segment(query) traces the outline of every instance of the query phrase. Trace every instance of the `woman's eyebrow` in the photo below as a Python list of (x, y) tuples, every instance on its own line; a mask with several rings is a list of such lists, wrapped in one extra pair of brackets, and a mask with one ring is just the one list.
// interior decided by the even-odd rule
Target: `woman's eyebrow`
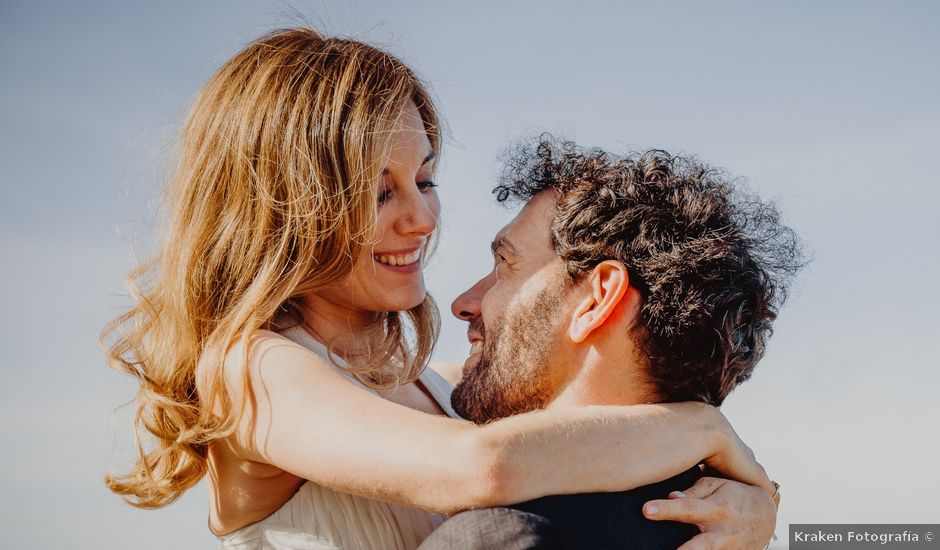
[[(433, 160), (436, 156), (434, 152), (432, 150), (432, 152), (428, 154), (422, 162), (421, 165), (422, 166), (426, 165), (429, 162)], [(382, 172), (383, 176), (391, 174), (388, 168), (384, 168)]]

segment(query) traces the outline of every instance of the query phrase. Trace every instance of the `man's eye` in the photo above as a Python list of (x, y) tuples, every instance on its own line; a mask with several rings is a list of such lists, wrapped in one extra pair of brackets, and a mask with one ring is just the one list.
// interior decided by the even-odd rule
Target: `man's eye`
[(432, 181), (429, 180), (425, 181), (420, 181), (416, 183), (420, 191), (424, 192), (425, 191), (438, 187), (436, 183)]
[(495, 264), (498, 266), (502, 264), (506, 263), (506, 259), (502, 254), (496, 253), (494, 256)]

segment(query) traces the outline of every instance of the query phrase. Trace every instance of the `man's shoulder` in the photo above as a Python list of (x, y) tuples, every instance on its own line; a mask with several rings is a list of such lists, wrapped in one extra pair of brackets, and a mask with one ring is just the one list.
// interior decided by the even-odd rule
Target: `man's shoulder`
[(488, 550), (496, 548), (507, 550), (553, 550), (567, 547), (558, 543), (552, 533), (551, 523), (541, 516), (506, 507), (495, 507), (470, 510), (459, 513), (449, 519), (423, 542), (418, 550), (447, 550), (458, 548), (465, 550)]
[(553, 535), (565, 540), (587, 543), (592, 547), (603, 548), (676, 548), (699, 532), (695, 526), (673, 522), (657, 522), (646, 519), (642, 513), (642, 506), (650, 500), (667, 498), (670, 492), (688, 489), (702, 474), (697, 466), (678, 475), (662, 481), (627, 491), (604, 493), (586, 493), (566, 495), (553, 495), (513, 505), (512, 508), (543, 517), (551, 523)]
[(637, 502), (644, 503), (650, 500), (667, 498), (670, 492), (686, 490), (697, 481), (702, 475), (701, 469), (696, 466), (677, 475), (662, 481), (626, 491), (615, 492), (583, 493), (563, 495), (553, 495), (539, 498), (512, 506), (513, 508), (524, 509), (543, 506), (556, 503), (565, 507), (576, 506), (607, 506)]
[(642, 506), (648, 500), (666, 498), (671, 491), (688, 489), (702, 474), (697, 466), (669, 479), (628, 491), (609, 493), (589, 493), (549, 496), (507, 507), (478, 509), (460, 513), (449, 519), (421, 545), (420, 550), (440, 550), (452, 548), (463, 548), (475, 550), (498, 548), (513, 550), (551, 550), (562, 548), (620, 549), (643, 550), (675, 549), (700, 532), (695, 526), (673, 522), (653, 522), (642, 516)]

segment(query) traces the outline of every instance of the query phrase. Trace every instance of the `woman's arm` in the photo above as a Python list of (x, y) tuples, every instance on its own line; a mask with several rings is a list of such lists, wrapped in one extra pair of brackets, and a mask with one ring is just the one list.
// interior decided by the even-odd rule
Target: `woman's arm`
[(729, 477), (771, 492), (773, 488), (763, 469), (717, 409), (697, 402), (652, 405), (579, 407), (560, 411), (540, 411), (505, 419), (486, 426), (491, 430), (481, 434), (484, 439), (492, 439), (501, 453), (513, 457), (501, 465), (504, 488), (500, 493), (501, 504), (528, 500), (549, 494), (560, 494), (627, 490), (672, 477), (702, 462)]
[[(356, 387), (316, 355), (275, 333), (262, 333), (252, 345), (248, 369), (256, 400), (253, 431), (247, 414), (239, 424), (235, 439), (245, 458), (267, 462), (300, 477), (347, 492), (447, 513), (467, 508), (513, 503), (549, 494), (594, 491), (625, 490), (670, 477), (703, 460), (728, 476), (753, 484), (770, 483), (717, 410), (700, 404), (649, 405), (630, 407), (588, 407), (563, 411), (541, 411), (510, 417), (482, 427), (466, 422), (422, 413), (388, 402)], [(242, 352), (237, 345), (228, 355), (225, 369), (227, 384), (238, 404), (243, 381)]]

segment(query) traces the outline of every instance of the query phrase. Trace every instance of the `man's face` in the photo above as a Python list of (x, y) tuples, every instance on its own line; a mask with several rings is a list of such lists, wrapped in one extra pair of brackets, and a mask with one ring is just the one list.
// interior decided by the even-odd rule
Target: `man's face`
[(468, 337), (471, 343), (471, 353), (464, 365), (463, 376), (452, 394), (452, 404), (460, 415), (479, 424), (544, 407), (554, 396), (562, 373), (552, 365), (559, 358), (555, 352), (564, 334), (564, 313), (567, 308), (565, 297), (569, 286), (562, 262), (551, 247), (550, 226), (555, 212), (556, 196), (553, 192), (543, 192), (528, 202), (516, 218), (499, 232), (493, 242), (494, 269), (452, 303), (453, 315), (469, 322)]

